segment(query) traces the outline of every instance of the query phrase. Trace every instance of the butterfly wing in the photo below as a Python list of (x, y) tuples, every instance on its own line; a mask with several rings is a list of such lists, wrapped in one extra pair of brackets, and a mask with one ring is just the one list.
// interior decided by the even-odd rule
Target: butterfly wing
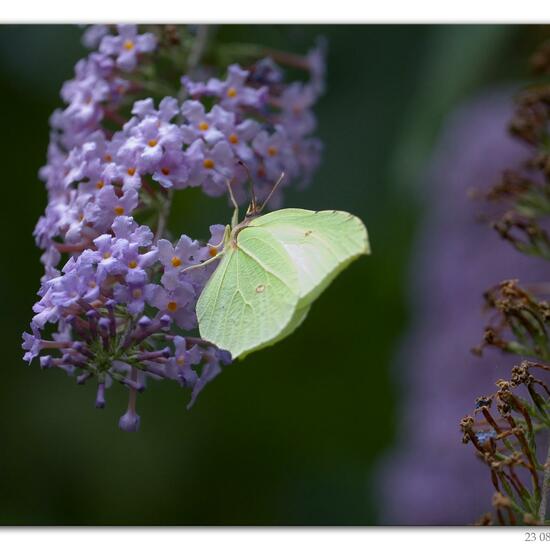
[(236, 247), (228, 245), (225, 256), (205, 287), (197, 303), (197, 315), (201, 337), (230, 352), (235, 359), (274, 342), (293, 320), (299, 298), (298, 291), (299, 287), (297, 273), (283, 246), (267, 232), (251, 228), (247, 228), (239, 233)]
[(360, 219), (346, 212), (336, 211), (312, 211), (300, 209), (282, 209), (257, 218), (250, 223), (250, 227), (256, 227), (270, 234), (276, 241), (282, 245), (294, 264), (298, 274), (300, 300), (299, 308), (311, 304), (342, 270), (361, 255), (370, 253), (367, 230)]
[(366, 228), (359, 219), (345, 212), (329, 211), (316, 212), (298, 209), (284, 209), (256, 218), (237, 235), (237, 247), (229, 245), (221, 262), (204, 289), (197, 304), (197, 312), (200, 333), (203, 338), (230, 352), (234, 358), (241, 357), (253, 351), (273, 344), (289, 335), (303, 322), (313, 301), (343, 269), (359, 256), (370, 252)]
[(300, 326), (307, 316), (309, 312), (310, 308), (309, 304), (297, 307), (293, 316), (283, 331), (274, 338), (261, 347), (266, 347), (274, 344), (282, 340), (291, 334)]

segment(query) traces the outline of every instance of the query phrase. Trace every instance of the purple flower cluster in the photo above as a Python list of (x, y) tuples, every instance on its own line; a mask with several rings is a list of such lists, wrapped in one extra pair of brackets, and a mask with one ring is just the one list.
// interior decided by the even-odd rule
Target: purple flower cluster
[[(79, 384), (95, 376), (98, 384), (97, 407), (105, 404), (105, 389), (114, 379), (130, 388), (129, 410), (121, 419), (120, 428), (133, 431), (140, 425), (135, 408), (135, 393), (144, 390), (146, 378), (171, 378), (192, 389), (192, 399), (220, 370), (220, 365), (230, 361), (228, 354), (199, 339), (182, 334), (196, 329), (195, 304), (214, 266), (185, 270), (217, 255), (222, 245), (224, 226), (211, 225), (211, 240), (203, 244), (184, 235), (175, 243), (162, 238), (172, 191), (199, 186), (208, 196), (224, 195), (229, 181), (238, 197), (244, 201), (247, 179), (252, 179), (257, 197), (265, 195), (284, 171), (286, 185), (295, 180), (306, 182), (319, 162), (320, 144), (311, 134), (316, 124), (311, 108), (323, 88), (324, 66), (322, 49), (315, 49), (304, 59), (311, 76), (309, 81), (284, 85), (282, 70), (268, 58), (245, 70), (237, 65), (230, 66), (225, 80), (214, 78), (199, 83), (184, 75), (171, 94), (155, 101), (147, 93), (149, 69), (155, 66), (157, 50), (162, 47), (162, 32), (140, 34), (135, 25), (96, 25), (85, 29), (84, 44), (97, 50), (76, 64), (75, 77), (63, 86), (61, 95), (67, 107), (53, 113), (47, 165), (39, 172), (48, 190), (48, 204), (34, 231), (45, 268), (30, 334), (24, 334), (25, 361), (39, 356), (42, 368), (57, 367), (77, 376)], [(141, 215), (154, 220), (154, 230), (135, 221)]]
[[(138, 226), (132, 217), (118, 216), (112, 225), (112, 233), (105, 233), (94, 239), (92, 247), (69, 259), (58, 276), (46, 280), (39, 291), (40, 299), (34, 306), (35, 315), (31, 324), (32, 334), (25, 333), (23, 347), (26, 351), (24, 359), (29, 362), (40, 354), (41, 368), (59, 367), (70, 374), (78, 373), (77, 382), (83, 383), (92, 376), (97, 377), (98, 387), (96, 406), (103, 407), (105, 403), (104, 391), (114, 380), (125, 385), (134, 393), (145, 389), (146, 377), (175, 380), (184, 386), (193, 388), (191, 404), (204, 385), (220, 371), (220, 364), (230, 363), (230, 355), (200, 339), (175, 335), (177, 329), (190, 330), (196, 327), (195, 304), (206, 281), (212, 272), (213, 265), (185, 272), (183, 268), (198, 264), (218, 253), (223, 226), (211, 226), (212, 239), (205, 247), (183, 235), (174, 248), (168, 240), (160, 240), (154, 246), (152, 232), (147, 226)], [(42, 335), (48, 323), (57, 325), (57, 331), (47, 340)], [(135, 401), (124, 418), (129, 414), (136, 418)], [(126, 429), (125, 421), (121, 420), (121, 428)]]
[(139, 36), (135, 25), (118, 25), (116, 35), (111, 35), (107, 26), (91, 26), (85, 33), (85, 43), (99, 45), (99, 49), (77, 63), (74, 78), (63, 85), (61, 95), (67, 106), (54, 112), (50, 120), (51, 134), (47, 163), (40, 171), (40, 177), (46, 184), (49, 199), (45, 214), (39, 221), (35, 230), (36, 243), (46, 251), (42, 259), (46, 269), (46, 277), (56, 275), (52, 268), (61, 260), (56, 240), (73, 245), (80, 242), (89, 245), (94, 238), (109, 228), (117, 212), (130, 213), (138, 206), (137, 185), (128, 184), (130, 177), (127, 173), (124, 181), (120, 180), (121, 167), (114, 163), (111, 154), (113, 148), (112, 137), (102, 124), (110, 118), (118, 119), (117, 108), (131, 95), (132, 87), (127, 74), (145, 54), (155, 51), (156, 37), (148, 32)]
[[(124, 79), (125, 71), (134, 69), (140, 55), (155, 48), (155, 37), (150, 34), (138, 35), (135, 26), (119, 26), (117, 36), (109, 35), (104, 27), (88, 29), (87, 43), (99, 41), (99, 50), (77, 64), (75, 78), (64, 85), (61, 96), (69, 105), (52, 116), (52, 137), (48, 153), (48, 164), (40, 171), (49, 195), (48, 205), (35, 230), (36, 242), (46, 251), (43, 259), (48, 275), (60, 259), (59, 251), (90, 245), (94, 238), (108, 230), (117, 215), (129, 215), (158, 201), (164, 190), (200, 186), (210, 196), (226, 194), (226, 182), (231, 181), (236, 197), (242, 201), (248, 197), (244, 184), (251, 176), (258, 198), (265, 196), (282, 173), (286, 175), (283, 186), (297, 180), (306, 183), (318, 165), (321, 148), (319, 140), (310, 136), (315, 127), (315, 117), (310, 109), (323, 89), (322, 48), (309, 53), (312, 77), (309, 82), (295, 82), (285, 86), (281, 69), (269, 59), (258, 62), (249, 71), (232, 64), (224, 81), (214, 78), (197, 83), (184, 76), (182, 82), (185, 91), (192, 97), (181, 104), (173, 97), (162, 98), (157, 110), (151, 97), (133, 102), (130, 118), (126, 123), (117, 110), (123, 99), (127, 102), (132, 96), (132, 86), (139, 91), (139, 82), (130, 83)], [(108, 131), (102, 123), (106, 121), (121, 123), (120, 131)], [(213, 104), (207, 112), (206, 102)]]
[[(78, 383), (83, 383), (94, 375), (97, 379), (98, 387), (96, 406), (103, 407), (105, 403), (105, 389), (115, 380), (127, 386), (131, 393), (129, 409), (119, 425), (123, 429), (137, 429), (139, 424), (135, 408), (135, 392), (143, 391), (147, 377), (176, 380), (183, 386), (192, 388), (191, 405), (205, 384), (220, 372), (220, 364), (228, 364), (231, 359), (229, 354), (198, 338), (178, 336), (181, 330), (189, 331), (196, 328), (195, 304), (214, 266), (202, 266), (197, 270), (183, 271), (187, 267), (197, 265), (214, 256), (220, 251), (224, 225), (211, 226), (212, 239), (204, 246), (184, 235), (174, 247), (168, 240), (160, 239), (154, 246), (152, 231), (146, 226), (138, 226), (132, 217), (118, 216), (112, 224), (111, 231), (94, 238), (91, 247), (71, 256), (57, 276), (46, 279), (39, 292), (40, 299), (34, 307), (35, 314), (31, 323), (32, 334), (24, 333), (24, 359), (29, 362), (39, 355), (41, 368), (59, 367), (71, 375), (76, 374)], [(49, 339), (44, 336), (49, 324), (58, 326)], [(135, 421), (131, 426), (126, 421), (131, 414)]]
[[(225, 193), (225, 180), (229, 178), (236, 183), (243, 183), (251, 176), (259, 197), (266, 196), (275, 182), (284, 171), (286, 185), (296, 180), (306, 183), (318, 166), (321, 150), (321, 142), (310, 135), (315, 128), (315, 118), (311, 109), (323, 89), (322, 47), (312, 51), (308, 57), (311, 79), (308, 83), (296, 82), (286, 86), (282, 84), (283, 74), (277, 65), (270, 59), (264, 59), (247, 71), (236, 65), (229, 66), (226, 80), (211, 78), (205, 82), (195, 82), (185, 75), (182, 79), (182, 84), (193, 99), (186, 101), (181, 108), (187, 122), (184, 132), (184, 140), (189, 146), (189, 153), (192, 165), (190, 178), (194, 185), (202, 184), (208, 194), (217, 195)], [(215, 102), (208, 114), (201, 102), (205, 97)]]

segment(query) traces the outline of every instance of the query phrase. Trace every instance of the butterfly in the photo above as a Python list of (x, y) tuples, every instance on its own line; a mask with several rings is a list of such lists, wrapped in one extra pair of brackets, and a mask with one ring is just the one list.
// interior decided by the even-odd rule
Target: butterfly
[(292, 333), (305, 319), (313, 302), (341, 272), (359, 257), (370, 253), (369, 241), (366, 227), (358, 217), (346, 212), (330, 210), (324, 211), (313, 211), (295, 208), (286, 208), (262, 215), (262, 211), (269, 198), (259, 207), (253, 199), (243, 220), (238, 222), (238, 208), (228, 183), (230, 195), (235, 208), (231, 225), (226, 226), (222, 250), (218, 256), (207, 261), (220, 260), (219, 264), (207, 282), (197, 302), (196, 311), (200, 335), (204, 339), (231, 353), (233, 359), (242, 358), (252, 352), (274, 344)]

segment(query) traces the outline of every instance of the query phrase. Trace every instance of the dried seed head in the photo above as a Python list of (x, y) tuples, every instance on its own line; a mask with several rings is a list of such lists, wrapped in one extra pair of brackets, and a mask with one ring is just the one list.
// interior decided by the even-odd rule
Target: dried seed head
[(529, 373), (528, 368), (526, 362), (523, 362), (521, 365), (513, 367), (512, 370), (511, 385), (518, 386), (524, 384), (529, 384), (533, 382), (534, 377)]
[(495, 492), (492, 499), (492, 503), (493, 507), (498, 508), (508, 508), (511, 506), (511, 502), (510, 498), (506, 496), (499, 492)]
[(533, 515), (529, 513), (525, 513), (523, 517), (523, 523), (526, 525), (540, 525), (540, 523)]
[(489, 526), (493, 524), (492, 520), (492, 516), (490, 512), (488, 512), (484, 514), (475, 522), (474, 526)]
[(464, 417), (463, 417), (460, 422), (460, 427), (463, 432), (471, 432), (475, 421), (473, 417), (468, 415)]
[(476, 399), (475, 406), (476, 409), (479, 409), (483, 407), (490, 407), (492, 403), (492, 396), (481, 396)]

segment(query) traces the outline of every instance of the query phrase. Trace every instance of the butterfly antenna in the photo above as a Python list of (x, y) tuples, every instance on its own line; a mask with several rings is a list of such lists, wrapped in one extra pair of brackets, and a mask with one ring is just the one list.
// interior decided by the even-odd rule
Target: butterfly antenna
[(239, 207), (234, 195), (233, 192), (231, 185), (231, 181), (228, 179), (226, 179), (226, 185), (229, 193), (230, 199), (234, 207), (234, 212), (232, 218), (232, 224), (231, 222), (232, 227), (234, 227), (238, 224), (239, 216)]
[(285, 172), (282, 172), (281, 175), (275, 184), (267, 197), (261, 206), (258, 211), (259, 213), (263, 211), (264, 208), (267, 204), (276, 190), (283, 180), (285, 176)]
[(247, 173), (248, 178), (251, 201), (249, 209), (249, 213), (255, 213), (257, 209), (257, 203), (254, 186), (254, 182), (252, 178), (248, 167), (244, 161), (238, 160), (237, 162), (244, 167)]

